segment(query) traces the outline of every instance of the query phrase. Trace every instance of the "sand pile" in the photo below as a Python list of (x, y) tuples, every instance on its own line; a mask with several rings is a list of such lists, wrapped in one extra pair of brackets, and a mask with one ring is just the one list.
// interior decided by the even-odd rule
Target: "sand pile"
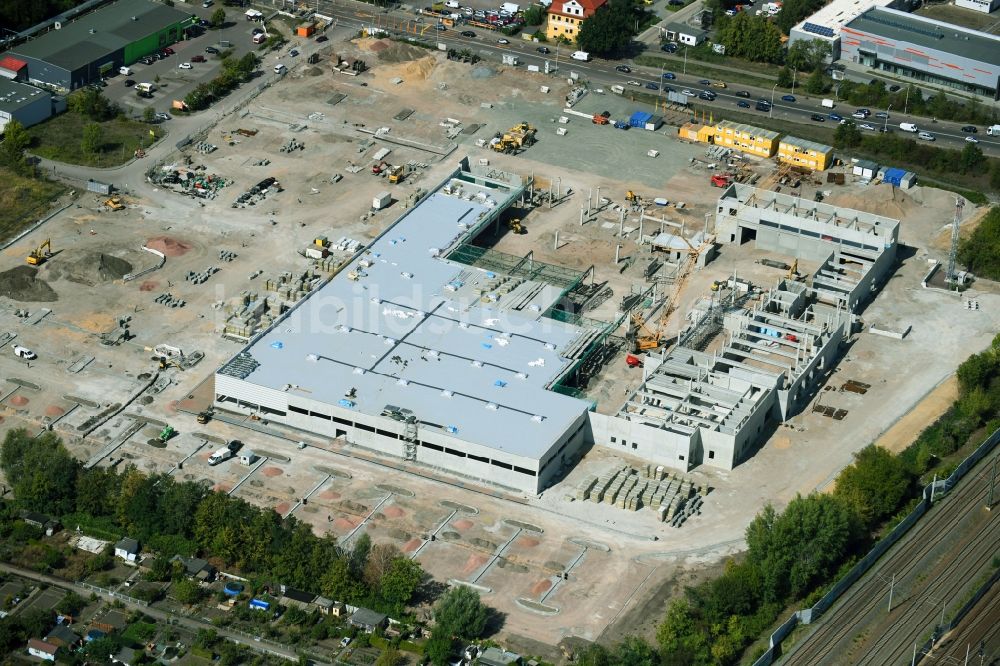
[(400, 63), (412, 61), (420, 59), (427, 55), (427, 50), (417, 47), (397, 42), (386, 43), (380, 41), (372, 44), (369, 49), (378, 54), (379, 61), (386, 63)]
[(181, 256), (190, 250), (193, 246), (180, 240), (165, 236), (151, 238), (147, 241), (146, 247), (159, 251), (168, 257), (176, 257)]
[(920, 206), (907, 195), (900, 190), (888, 184), (881, 184), (866, 189), (863, 195), (852, 193), (835, 194), (824, 202), (834, 205), (859, 210), (895, 219), (902, 219)]
[(427, 56), (403, 66), (400, 76), (406, 80), (410, 81), (419, 80), (425, 80), (430, 77), (437, 65), (436, 58)]
[(494, 77), (497, 73), (493, 69), (483, 66), (474, 68), (471, 72), (471, 77), (474, 79), (485, 79)]
[(5, 296), (17, 301), (40, 302), (53, 302), (58, 300), (58, 296), (48, 283), (37, 277), (38, 270), (32, 266), (22, 265), (1, 273), (0, 274), (0, 296)]
[(312, 77), (318, 76), (322, 74), (323, 70), (318, 67), (312, 67), (303, 71), (304, 75)]
[(88, 252), (78, 256), (74, 261), (62, 261), (57, 264), (52, 264), (50, 268), (51, 276), (55, 279), (64, 278), (70, 281), (91, 286), (120, 279), (133, 271), (133, 265), (124, 259), (99, 252)]

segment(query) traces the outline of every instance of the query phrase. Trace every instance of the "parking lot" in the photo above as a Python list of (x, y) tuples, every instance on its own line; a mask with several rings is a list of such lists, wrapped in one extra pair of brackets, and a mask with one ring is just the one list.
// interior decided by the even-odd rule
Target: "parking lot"
[[(221, 64), (220, 55), (205, 52), (206, 47), (213, 47), (221, 51), (228, 51), (236, 58), (243, 56), (254, 47), (251, 41), (251, 32), (258, 24), (245, 21), (241, 8), (227, 8), (227, 20), (225, 26), (219, 30), (207, 28), (200, 34), (170, 46), (175, 53), (148, 65), (138, 62), (129, 66), (132, 72), (129, 76), (118, 74), (108, 80), (108, 86), (103, 90), (106, 96), (129, 111), (131, 115), (140, 116), (147, 105), (152, 105), (155, 111), (170, 113), (173, 100), (181, 100), (199, 84), (207, 83), (218, 74)], [(142, 98), (137, 95), (134, 87), (124, 85), (126, 80), (155, 83), (157, 87), (152, 98)], [(191, 8), (193, 13), (206, 20), (216, 8), (202, 8), (199, 3)], [(205, 57), (205, 62), (193, 62), (192, 58), (199, 55)], [(191, 69), (180, 69), (180, 63), (191, 63)], [(228, 42), (228, 47), (222, 46)]]

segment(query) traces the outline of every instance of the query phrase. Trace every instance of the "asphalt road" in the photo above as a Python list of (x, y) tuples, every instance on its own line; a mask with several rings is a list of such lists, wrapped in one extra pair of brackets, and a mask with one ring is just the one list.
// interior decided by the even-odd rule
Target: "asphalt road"
[[(661, 70), (636, 65), (626, 61), (592, 60), (586, 63), (569, 58), (575, 48), (546, 45), (552, 52), (546, 55), (536, 51), (541, 45), (515, 37), (505, 38), (502, 34), (484, 29), (459, 27), (441, 31), (433, 29), (433, 17), (423, 17), (423, 23), (417, 23), (418, 16), (405, 11), (373, 12), (371, 6), (360, 2), (319, 0), (319, 12), (338, 18), (338, 25), (387, 27), (392, 32), (447, 44), (450, 48), (469, 49), (492, 61), (499, 61), (504, 53), (516, 54), (523, 66), (538, 65), (543, 71), (546, 61), (564, 75), (575, 72), (596, 87), (606, 87), (616, 84), (626, 86), (629, 80), (640, 83), (635, 91), (654, 92), (645, 88), (645, 83), (660, 83)], [(727, 80), (727, 89), (713, 88), (699, 83), (704, 77), (684, 74), (682, 62), (674, 72), (676, 79), (665, 83), (678, 91), (688, 88), (696, 93), (707, 88), (719, 95), (713, 103), (695, 98), (694, 102), (722, 113), (730, 111), (766, 117), (771, 125), (785, 126), (789, 123), (833, 127), (836, 123), (830, 120), (820, 123), (810, 120), (812, 114), (827, 115), (832, 111), (848, 118), (856, 109), (840, 102), (834, 109), (823, 108), (822, 98), (795, 93), (795, 103), (781, 101), (782, 94), (774, 90), (740, 85)], [(904, 114), (897, 109), (891, 109), (887, 127), (900, 134), (899, 123), (912, 123), (935, 136), (934, 145), (956, 149), (964, 148), (966, 135), (959, 129), (966, 123), (932, 122), (928, 118)], [(977, 143), (986, 155), (1000, 156), (1000, 137), (989, 137), (981, 127)], [(753, 102), (758, 99), (771, 100), (773, 95), (774, 103), (770, 114), (754, 110)], [(751, 109), (740, 109), (736, 104), (741, 99), (734, 94), (740, 89), (750, 93)], [(866, 121), (877, 129), (883, 128), (883, 120), (871, 117)], [(614, 68), (623, 63), (632, 69), (630, 73), (617, 72)], [(466, 28), (476, 33), (474, 38), (460, 35)], [(498, 44), (497, 39), (507, 38), (510, 44)], [(918, 141), (917, 134), (904, 133)], [(886, 110), (872, 108), (873, 113)]]

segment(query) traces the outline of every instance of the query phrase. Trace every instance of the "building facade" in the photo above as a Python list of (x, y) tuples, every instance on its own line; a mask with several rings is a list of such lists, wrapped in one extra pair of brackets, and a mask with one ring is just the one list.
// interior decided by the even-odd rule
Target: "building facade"
[(32, 86), (5, 79), (0, 79), (0, 133), (4, 132), (4, 128), (10, 120), (15, 119), (26, 127), (40, 123), (52, 116), (54, 109), (53, 96), (48, 92)]
[(841, 58), (864, 66), (913, 79), (990, 97), (1000, 100), (1000, 36), (972, 30), (956, 25), (944, 24), (924, 17), (886, 8), (876, 8), (867, 11), (843, 27), (841, 39)]
[(745, 124), (728, 121), (721, 121), (714, 126), (714, 132), (713, 141), (715, 145), (723, 146), (760, 157), (772, 157), (777, 150), (780, 133), (774, 131)]
[(26, 64), (26, 78), (30, 83), (60, 91), (72, 91), (117, 71), (119, 67), (131, 64), (143, 57), (183, 39), (187, 28), (195, 24), (196, 18), (191, 14), (152, 0), (119, 0), (102, 7), (67, 24), (55, 23), (53, 29), (12, 49), (8, 56)]
[(785, 136), (780, 140), (778, 148), (778, 160), (784, 163), (817, 171), (824, 171), (832, 164), (833, 156), (833, 147), (815, 142), (790, 136)]
[(546, 10), (546, 37), (550, 40), (565, 39), (571, 42), (575, 42), (580, 30), (583, 21), (593, 15), (608, 0), (554, 0)]
[(1000, 0), (955, 0), (955, 6), (985, 13), (991, 13), (1000, 7)]

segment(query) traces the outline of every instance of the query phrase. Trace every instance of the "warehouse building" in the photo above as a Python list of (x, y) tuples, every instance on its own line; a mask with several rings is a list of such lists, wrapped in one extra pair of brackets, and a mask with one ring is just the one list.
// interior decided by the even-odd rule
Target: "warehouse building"
[(62, 91), (71, 91), (117, 71), (119, 67), (130, 64), (147, 55), (183, 39), (187, 28), (197, 21), (191, 14), (152, 0), (118, 0), (67, 24), (55, 23), (52, 30), (14, 48), (6, 55), (26, 65), (26, 78), (30, 83)]
[[(726, 243), (756, 242), (756, 248), (778, 252), (819, 266), (805, 282), (784, 279), (749, 309), (750, 291), (740, 296), (735, 289), (729, 299), (698, 313), (691, 326), (681, 333), (678, 345), (662, 355), (646, 355), (643, 382), (616, 414), (590, 413), (592, 435), (596, 443), (642, 457), (651, 463), (687, 470), (700, 464), (730, 470), (754, 452), (769, 422), (782, 422), (800, 411), (830, 371), (853, 325), (856, 312), (891, 275), (898, 237), (898, 221), (858, 211), (838, 208), (736, 183), (727, 188), (719, 200), (716, 216), (717, 240)], [(724, 336), (721, 347), (709, 354), (687, 345), (714, 327)]]
[(917, 80), (1000, 99), (1000, 36), (985, 33), (888, 8), (876, 8), (867, 11), (843, 27), (841, 41), (841, 57), (864, 66)]
[(832, 61), (840, 58), (841, 31), (845, 25), (874, 7), (888, 7), (905, 10), (910, 8), (912, 0), (833, 0), (793, 27), (789, 33), (789, 45), (799, 41), (822, 40), (830, 45)]
[(780, 162), (817, 171), (824, 171), (832, 164), (833, 156), (833, 147), (815, 142), (790, 136), (785, 136), (780, 140), (777, 155)]
[(556, 307), (566, 293), (580, 283), (586, 274), (533, 261), (530, 256), (514, 261), (470, 244), (481, 231), (498, 223), (503, 212), (525, 193), (518, 178), (509, 182), (473, 175), (466, 164), (407, 212), (336, 275), (261, 334), (215, 373), (215, 407), (250, 414), (331, 438), (343, 437), (352, 444), (419, 465), (533, 494), (544, 488), (585, 442), (589, 402), (561, 392), (561, 380), (581, 364), (610, 329), (610, 325), (573, 323)]
[(991, 13), (1000, 7), (1000, 0), (955, 0), (955, 6), (985, 13)]
[[(54, 99), (51, 94), (38, 88), (6, 79), (0, 78), (0, 133), (2, 133), (8, 122), (14, 118), (26, 127), (42, 122), (52, 116), (54, 112)], [(64, 103), (59, 99), (59, 103)]]

